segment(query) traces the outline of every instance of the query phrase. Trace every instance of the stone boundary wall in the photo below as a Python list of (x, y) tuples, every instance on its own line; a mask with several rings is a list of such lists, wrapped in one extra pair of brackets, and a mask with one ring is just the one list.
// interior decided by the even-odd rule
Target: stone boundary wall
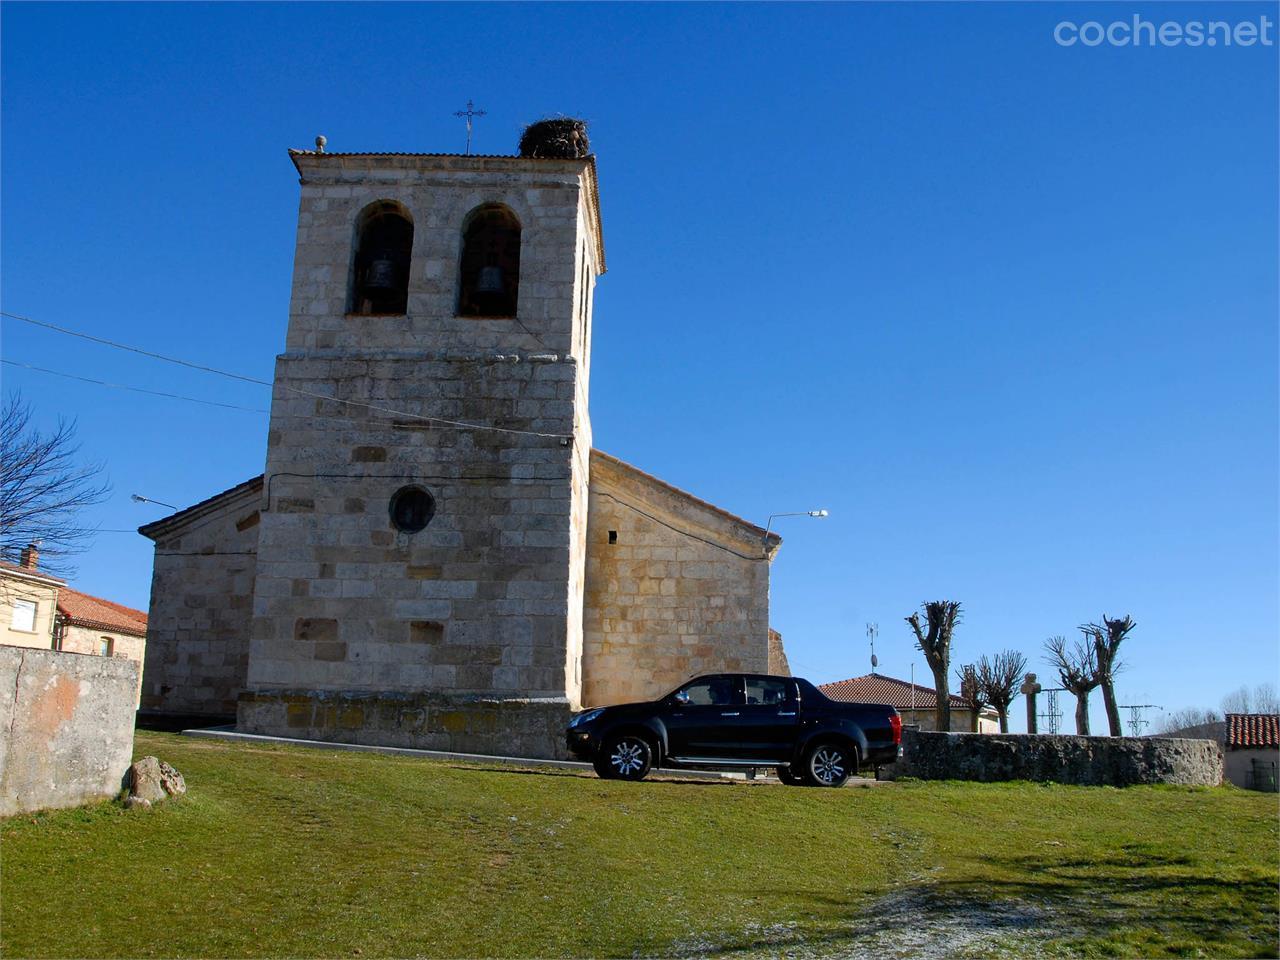
[(503, 698), (425, 693), (293, 690), (250, 691), (240, 695), (236, 732), (345, 743), (543, 759), (568, 759), (564, 733), (572, 713), (567, 698)]
[(1216, 742), (1208, 740), (1051, 735), (943, 733), (903, 729), (903, 758), (882, 770), (882, 774), (894, 778), (910, 776), (928, 780), (949, 779), (989, 782), (1024, 780), (1070, 784), (1122, 786), (1154, 783), (1218, 786), (1223, 778), (1223, 753)]
[(117, 794), (132, 760), (135, 704), (139, 667), (135, 660), (6, 646), (0, 646), (0, 817), (44, 809), (71, 807)]

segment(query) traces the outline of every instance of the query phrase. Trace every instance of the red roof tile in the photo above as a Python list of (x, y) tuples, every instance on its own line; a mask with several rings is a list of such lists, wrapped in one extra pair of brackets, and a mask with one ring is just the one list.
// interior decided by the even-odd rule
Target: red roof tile
[(82, 626), (136, 636), (146, 636), (147, 613), (83, 593), (64, 586), (59, 592), (57, 607), (59, 613), (72, 625)]
[[(928, 709), (936, 703), (936, 693), (934, 689), (877, 674), (870, 674), (855, 678), (821, 685), (818, 689), (831, 699), (852, 702), (887, 704), (899, 709), (909, 709), (913, 706), (912, 691), (914, 685), (914, 705), (916, 709)], [(952, 708), (969, 709), (969, 702), (957, 695), (951, 693), (950, 698)]]
[(1227, 714), (1225, 718), (1226, 722), (1226, 747), (1231, 748), (1280, 748), (1280, 715), (1272, 714)]

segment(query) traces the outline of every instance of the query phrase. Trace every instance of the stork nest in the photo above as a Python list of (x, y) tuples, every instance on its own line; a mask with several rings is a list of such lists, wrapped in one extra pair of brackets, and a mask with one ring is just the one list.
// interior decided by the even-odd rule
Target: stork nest
[(526, 127), (519, 142), (519, 156), (529, 158), (579, 159), (589, 155), (590, 145), (585, 121), (573, 118), (555, 118), (538, 121)]

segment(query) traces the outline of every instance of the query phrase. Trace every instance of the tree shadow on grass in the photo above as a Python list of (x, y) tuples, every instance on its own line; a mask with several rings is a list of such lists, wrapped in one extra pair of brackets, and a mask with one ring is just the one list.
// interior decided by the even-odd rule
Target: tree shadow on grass
[(1021, 856), (984, 857), (973, 865), (974, 878), (911, 883), (875, 899), (854, 899), (817, 891), (752, 889), (753, 896), (797, 903), (796, 914), (824, 918), (806, 923), (748, 927), (737, 933), (693, 938), (673, 944), (670, 952), (678, 956), (781, 955), (800, 957), (944, 957), (985, 955), (994, 952), (1043, 953), (1051, 940), (1068, 953), (1086, 948), (1087, 942), (1112, 941), (1103, 952), (1277, 957), (1275, 932), (1277, 897), (1275, 880), (1214, 875), (1214, 864), (1198, 864), (1189, 857), (1162, 855), (1133, 844), (1096, 859)]
[(801, 901), (798, 912), (823, 914), (827, 919), (802, 926), (795, 922), (748, 926), (738, 935), (693, 938), (674, 944), (671, 952), (677, 956), (755, 956), (880, 958), (891, 957), (935, 958), (988, 953), (998, 945), (1018, 947), (1029, 953), (1050, 919), (1045, 909), (1035, 904), (939, 891), (927, 884), (905, 886), (883, 896), (857, 902), (827, 894), (775, 890), (764, 895)]
[[(999, 879), (941, 881), (937, 889), (970, 895), (983, 889), (994, 897), (1042, 903), (1066, 924), (1068, 935), (1081, 939), (1105, 938), (1126, 926), (1141, 926), (1163, 941), (1198, 944), (1209, 953), (1226, 952), (1221, 945), (1250, 939), (1249, 920), (1254, 920), (1254, 944), (1248, 956), (1276, 956), (1278, 945), (1274, 935), (1278, 904), (1275, 879), (1227, 875), (1216, 862), (1205, 862), (1183, 855), (1168, 855), (1151, 851), (1143, 844), (1129, 844), (1098, 858), (1054, 858), (1050, 856), (1023, 856), (988, 859), (1003, 876)], [(1257, 941), (1256, 932), (1268, 928), (1271, 938)]]

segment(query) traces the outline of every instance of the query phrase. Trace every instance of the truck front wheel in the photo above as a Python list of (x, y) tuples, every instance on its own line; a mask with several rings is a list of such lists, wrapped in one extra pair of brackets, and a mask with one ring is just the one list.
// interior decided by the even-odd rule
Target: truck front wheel
[(643, 779), (649, 771), (652, 765), (653, 753), (649, 745), (642, 737), (632, 734), (625, 734), (606, 739), (595, 759), (593, 765), (597, 773), (601, 778), (637, 781)]

